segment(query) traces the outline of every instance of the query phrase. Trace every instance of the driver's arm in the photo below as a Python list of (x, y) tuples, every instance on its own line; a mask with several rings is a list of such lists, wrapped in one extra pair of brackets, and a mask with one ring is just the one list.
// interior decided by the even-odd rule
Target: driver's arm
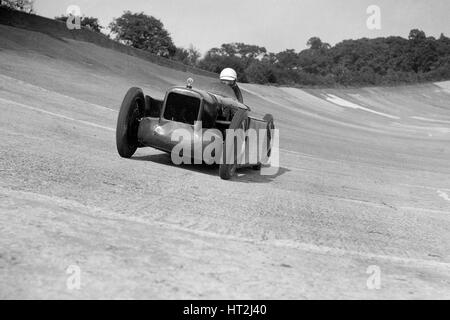
[(240, 89), (237, 84), (234, 84), (232, 87), (233, 90), (239, 102), (243, 103), (243, 98), (242, 93)]

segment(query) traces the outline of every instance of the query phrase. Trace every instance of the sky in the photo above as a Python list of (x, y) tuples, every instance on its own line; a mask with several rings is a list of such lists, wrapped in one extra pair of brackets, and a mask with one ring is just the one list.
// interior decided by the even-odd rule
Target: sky
[[(450, 0), (225, 0), (61, 0), (35, 0), (35, 10), (37, 14), (52, 18), (64, 14), (69, 5), (78, 5), (83, 15), (97, 17), (103, 26), (107, 26), (114, 18), (118, 17), (126, 10), (145, 13), (161, 20), (177, 46), (187, 47), (192, 44), (203, 53), (213, 47), (219, 47), (222, 43), (241, 42), (262, 46), (271, 52), (279, 52), (287, 49), (304, 50), (309, 38), (316, 36), (333, 45), (345, 39), (370, 38), (393, 35), (407, 37), (411, 29), (417, 28), (423, 30), (429, 36), (438, 37), (442, 33), (450, 37)], [(371, 4), (380, 7), (381, 29), (368, 29), (366, 22), (371, 14), (367, 14), (367, 9)]]

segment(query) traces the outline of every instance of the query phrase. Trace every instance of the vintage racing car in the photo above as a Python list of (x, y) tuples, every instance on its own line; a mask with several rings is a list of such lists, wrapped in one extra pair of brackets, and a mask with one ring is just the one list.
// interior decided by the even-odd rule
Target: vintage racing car
[[(172, 139), (174, 132), (178, 129), (188, 129), (195, 133), (194, 127), (201, 123), (200, 134), (193, 134), (188, 142), (194, 145), (199, 139), (203, 151), (212, 140), (205, 141), (202, 135), (206, 130), (215, 129), (216, 135), (215, 139), (221, 139), (221, 147), (219, 158), (224, 160), (219, 163), (219, 174), (222, 179), (228, 180), (233, 176), (238, 167), (249, 166), (256, 170), (261, 169), (262, 162), (266, 164), (271, 152), (274, 123), (272, 115), (266, 114), (263, 118), (257, 115), (245, 104), (238, 102), (234, 93), (228, 85), (219, 82), (212, 84), (206, 90), (193, 88), (193, 80), (189, 78), (186, 86), (180, 86), (169, 88), (166, 93), (164, 100), (155, 99), (143, 93), (142, 89), (134, 87), (128, 91), (122, 103), (117, 122), (116, 137), (117, 150), (120, 156), (126, 158), (132, 157), (138, 147), (152, 147), (170, 154), (180, 141)], [(256, 150), (249, 147), (247, 134), (250, 129), (265, 133), (257, 136), (258, 149), (256, 158), (249, 155)], [(235, 131), (237, 135), (241, 134), (241, 144), (237, 143), (239, 137), (232, 137), (236, 143), (227, 144), (227, 134), (231, 131)], [(193, 159), (199, 156), (192, 151), (190, 155), (182, 155)]]

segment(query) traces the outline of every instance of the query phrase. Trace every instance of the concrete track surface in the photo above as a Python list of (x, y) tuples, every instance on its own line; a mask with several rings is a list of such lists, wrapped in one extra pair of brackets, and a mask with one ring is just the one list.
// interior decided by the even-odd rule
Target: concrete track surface
[[(140, 86), (148, 94), (161, 98), (168, 86), (184, 83), (189, 75), (168, 69), (89, 43), (51, 37), (40, 33), (0, 25), (0, 298), (157, 298), (365, 299), (372, 298), (450, 299), (450, 82), (389, 88), (341, 89), (300, 89), (242, 85), (246, 102), (261, 114), (272, 113), (280, 130), (280, 171), (274, 176), (262, 176), (244, 168), (233, 181), (220, 181), (217, 167), (171, 165), (170, 156), (149, 148), (140, 149), (131, 160), (120, 159), (115, 147), (115, 124), (121, 100), (129, 87)], [(80, 290), (67, 287), (70, 265), (77, 265), (82, 273)], [(367, 285), (371, 265), (379, 269), (381, 277), (380, 289), (371, 290)], [(195, 76), (197, 86), (205, 86), (211, 79)]]

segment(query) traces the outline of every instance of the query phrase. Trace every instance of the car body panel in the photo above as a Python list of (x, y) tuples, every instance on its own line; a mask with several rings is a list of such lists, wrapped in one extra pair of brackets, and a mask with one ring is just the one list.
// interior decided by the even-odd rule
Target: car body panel
[[(161, 109), (158, 117), (145, 117), (140, 120), (138, 131), (138, 140), (142, 146), (151, 147), (169, 153), (180, 143), (190, 146), (192, 151), (197, 146), (201, 145), (203, 150), (212, 141), (203, 141), (202, 137), (204, 132), (209, 129), (218, 129), (213, 132), (214, 137), (225, 139), (224, 131), (228, 128), (235, 113), (240, 109), (248, 112), (248, 120), (246, 130), (250, 128), (258, 130), (267, 128), (267, 122), (262, 118), (250, 110), (248, 106), (239, 102), (233, 97), (224, 96), (218, 93), (218, 90), (210, 91), (178, 86), (170, 88), (167, 90), (164, 100), (161, 104)], [(164, 117), (167, 106), (168, 97), (172, 93), (200, 99), (200, 104), (197, 121), (202, 121), (193, 124), (170, 120)], [(192, 133), (190, 141), (185, 141), (185, 139), (176, 139), (177, 135), (177, 129), (184, 129)], [(194, 151), (191, 158), (195, 158)]]

